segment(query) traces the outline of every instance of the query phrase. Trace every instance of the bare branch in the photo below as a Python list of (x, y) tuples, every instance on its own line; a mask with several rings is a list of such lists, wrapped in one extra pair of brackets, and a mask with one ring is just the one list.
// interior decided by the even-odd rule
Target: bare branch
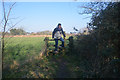
[[(12, 4), (10, 8), (9, 9), (7, 16), (6, 17), (6, 12), (4, 0), (2, 0), (3, 14), (4, 17), (3, 18), (2, 23), (1, 21), (0, 25), (3, 24), (3, 28), (1, 41), (2, 46), (1, 44), (2, 50), (2, 61), (3, 61), (3, 55), (5, 47), (5, 33), (6, 35), (5, 31), (6, 33), (6, 28), (8, 24), (9, 17), (12, 9), (16, 2)], [(15, 23), (14, 27), (16, 25)], [(1, 28), (1, 30), (2, 30), (2, 29)], [(2, 66), (3, 66), (3, 65), (2, 64)], [(3, 63), (3, 62), (2, 62), (2, 63)]]
[(6, 13), (5, 15), (6, 12), (5, 11), (4, 0), (2, 0), (3, 7), (4, 17), (6, 23)]
[(7, 17), (7, 21), (8, 20), (10, 13), (13, 7), (16, 3), (17, 2), (13, 3), (9, 10)]
[(89, 16), (84, 18), (83, 19), (91, 18), (93, 16)]
[(8, 29), (5, 34), (11, 29), (14, 27), (24, 19), (22, 19), (19, 21)]
[(9, 20), (16, 19), (20, 18), (21, 17), (17, 17), (13, 18), (9, 18)]
[(82, 8), (88, 9), (92, 11), (98, 11), (91, 8), (84, 6), (79, 6)]
[(7, 15), (7, 19), (6, 16), (5, 8), (4, 4), (4, 0), (1, 1), (3, 1), (3, 5), (4, 17), (5, 20), (3, 33), (2, 34), (3, 38), (4, 38), (6, 30), (6, 27), (9, 19), (8, 19), (12, 9), (16, 2), (11, 5), (13, 6), (11, 6)]
[(4, 19), (5, 18), (3, 18), (0, 23), (0, 25), (3, 23)]

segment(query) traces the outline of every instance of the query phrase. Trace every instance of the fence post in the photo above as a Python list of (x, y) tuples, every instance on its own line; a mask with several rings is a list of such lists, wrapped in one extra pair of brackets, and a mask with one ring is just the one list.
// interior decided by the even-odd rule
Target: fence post
[(48, 49), (47, 51), (48, 45), (49, 37), (45, 37), (44, 42), (45, 40), (45, 55), (49, 56), (48, 55)]
[[(64, 46), (66, 46), (66, 39), (64, 39)], [(66, 36), (65, 30), (64, 33)]]
[(69, 52), (72, 53), (73, 53), (74, 48), (73, 37), (74, 36), (70, 36), (68, 40), (69, 40)]

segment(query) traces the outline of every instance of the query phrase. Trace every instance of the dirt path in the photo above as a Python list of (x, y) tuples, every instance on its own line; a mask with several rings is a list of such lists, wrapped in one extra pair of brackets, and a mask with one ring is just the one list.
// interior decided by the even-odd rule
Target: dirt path
[(56, 70), (56, 78), (70, 78), (71, 76), (71, 74), (67, 66), (67, 60), (66, 62), (65, 58), (60, 55), (58, 58), (52, 58), (52, 61), (56, 62), (58, 67), (58, 70)]

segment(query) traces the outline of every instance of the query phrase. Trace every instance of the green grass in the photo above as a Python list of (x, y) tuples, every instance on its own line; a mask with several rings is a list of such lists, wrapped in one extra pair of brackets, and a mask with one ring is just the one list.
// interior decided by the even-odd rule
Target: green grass
[(38, 55), (44, 46), (44, 40), (43, 42), (44, 38), (45, 37), (21, 37), (23, 38), (17, 37), (19, 38), (14, 38), (6, 39), (6, 43), (4, 57), (4, 63), (7, 64), (12, 64), (14, 60), (18, 62), (22, 62), (32, 57), (33, 56)]
[[(6, 38), (5, 44), (6, 42), (4, 57), (4, 61), (3, 59), (4, 65), (3, 78), (19, 78), (23, 77), (32, 78), (38, 78), (35, 76), (39, 74), (39, 77), (44, 78), (51, 78), (55, 77), (56, 73), (56, 70), (60, 68), (58, 66), (59, 64), (55, 62), (53, 58), (56, 58), (56, 60), (58, 59), (57, 56), (59, 57), (58, 55), (54, 56), (47, 58), (49, 57), (42, 56), (42, 58), (38, 59), (36, 59), (36, 56), (39, 56), (41, 51), (42, 50), (43, 50), (45, 45), (43, 44), (45, 44), (44, 39), (46, 37), (21, 37), (17, 38), (10, 38), (12, 39)], [(55, 42), (53, 41), (48, 44), (55, 44)], [(25, 61), (29, 60), (32, 59), (32, 60), (27, 62)], [(59, 43), (60, 44), (61, 44), (60, 40)], [(67, 42), (68, 44), (68, 41)], [(24, 63), (26, 64), (23, 64)]]
[[(18, 38), (9, 38), (11, 39), (7, 38), (4, 40), (6, 40), (5, 43), (6, 43), (4, 56), (4, 61), (3, 59), (4, 65), (3, 74), (3, 78), (20, 78), (24, 77), (31, 78), (38, 78), (35, 76), (39, 74), (39, 77), (44, 78), (50, 78), (55, 76), (57, 65), (56, 67), (56, 63), (55, 63), (48, 58), (47, 58), (44, 56), (41, 57), (43, 58), (37, 59), (35, 58), (40, 55), (41, 50), (44, 49), (45, 44), (44, 39), (46, 37), (20, 37)], [(31, 61), (25, 62), (30, 59), (33, 58)], [(54, 41), (51, 43), (54, 44)], [(13, 67), (13, 68), (11, 67), (12, 65)], [(24, 63), (26, 64), (23, 64)]]

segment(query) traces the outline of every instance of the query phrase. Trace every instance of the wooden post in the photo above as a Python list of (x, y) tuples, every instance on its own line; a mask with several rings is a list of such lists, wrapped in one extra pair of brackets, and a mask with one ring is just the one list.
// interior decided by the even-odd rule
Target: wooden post
[(73, 40), (73, 36), (70, 36), (69, 39), (69, 50), (72, 54), (73, 53), (74, 47)]
[[(66, 39), (64, 39), (64, 46), (66, 46)], [(65, 30), (64, 33), (66, 36)]]
[(44, 42), (45, 40), (45, 53), (48, 57), (48, 51), (47, 48), (48, 50), (48, 45), (49, 37), (45, 37)]
[[(67, 47), (66, 46), (66, 39), (64, 37), (64, 47)], [(62, 50), (62, 55), (65, 55), (65, 48)], [(64, 33), (66, 36), (65, 30)]]

